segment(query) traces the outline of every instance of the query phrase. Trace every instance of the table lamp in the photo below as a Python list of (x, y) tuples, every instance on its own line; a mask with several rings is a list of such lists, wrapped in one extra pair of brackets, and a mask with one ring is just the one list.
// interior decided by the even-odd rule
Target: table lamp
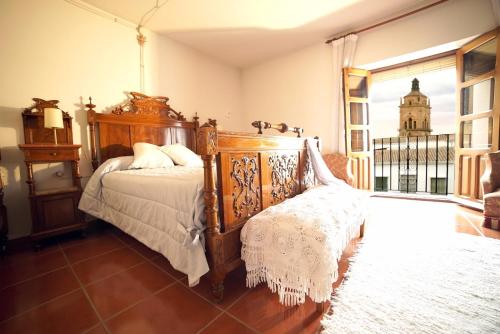
[(58, 129), (64, 128), (62, 111), (60, 109), (54, 108), (44, 108), (44, 127), (53, 129), (54, 135), (54, 142), (57, 146), (57, 136), (56, 129), (60, 128)]

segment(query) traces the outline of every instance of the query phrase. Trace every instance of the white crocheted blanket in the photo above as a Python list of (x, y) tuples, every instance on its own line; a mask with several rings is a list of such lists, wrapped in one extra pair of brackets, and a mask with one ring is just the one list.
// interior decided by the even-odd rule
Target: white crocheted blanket
[(266, 209), (250, 219), (241, 231), (242, 251), (242, 258), (245, 262), (247, 273), (247, 286), (253, 287), (262, 282), (266, 282), (271, 290), (278, 293), (280, 302), (288, 306), (304, 303), (306, 294), (315, 302), (322, 302), (330, 299), (332, 292), (332, 284), (338, 279), (338, 262), (347, 243), (356, 236), (359, 228), (366, 216), (367, 195), (346, 185), (322, 185), (311, 189), (302, 194)]

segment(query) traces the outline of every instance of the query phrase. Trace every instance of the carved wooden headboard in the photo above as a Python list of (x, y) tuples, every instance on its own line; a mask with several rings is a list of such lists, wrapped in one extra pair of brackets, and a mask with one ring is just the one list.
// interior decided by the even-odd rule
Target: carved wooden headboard
[(98, 113), (94, 110), (95, 106), (90, 97), (90, 103), (86, 104), (88, 121), (90, 132), (90, 137), (92, 164), (94, 170), (103, 162), (110, 158), (129, 155), (133, 154), (133, 144), (137, 142), (146, 142), (158, 145), (163, 145), (177, 142), (181, 142), (197, 153), (197, 143), (198, 117), (195, 116), (192, 122), (186, 120), (182, 114), (174, 110), (169, 106), (167, 97), (157, 96), (149, 96), (135, 92), (130, 92), (130, 98), (127, 102), (116, 107), (109, 114)]

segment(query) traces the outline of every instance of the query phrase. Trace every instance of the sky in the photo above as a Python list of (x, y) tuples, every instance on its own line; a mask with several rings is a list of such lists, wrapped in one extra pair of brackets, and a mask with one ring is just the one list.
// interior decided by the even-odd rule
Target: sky
[(416, 77), (420, 82), (420, 91), (430, 98), (431, 110), (431, 122), (432, 134), (455, 133), (455, 98), (456, 72), (455, 68), (449, 68), (444, 70), (429, 72), (402, 78), (372, 83), (371, 92), (370, 112), (372, 139), (398, 136), (399, 118), (399, 104), (400, 98), (408, 94), (411, 90), (412, 80)]

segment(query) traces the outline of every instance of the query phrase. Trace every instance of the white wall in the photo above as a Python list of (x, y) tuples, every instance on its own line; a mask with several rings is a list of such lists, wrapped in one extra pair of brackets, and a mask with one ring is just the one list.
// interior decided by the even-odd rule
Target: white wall
[[(82, 108), (82, 102), (87, 103), (88, 96), (92, 96), (99, 112), (126, 99), (125, 91), (139, 91), (139, 49), (134, 28), (123, 25), (76, 7), (62, 0), (1, 0), (0, 5), (0, 146), (1, 155), (0, 171), (5, 184), (5, 201), (8, 211), (10, 238), (15, 238), (29, 234), (31, 228), (30, 211), (27, 195), (26, 174), (22, 154), (17, 145), (23, 142), (21, 110), (31, 105), (33, 97), (61, 100), (59, 106), (73, 117), (74, 143), (82, 143), (81, 160), (81, 171), (85, 184), (91, 172), (86, 113)], [(217, 118), (227, 128), (238, 129), (238, 113), (241, 109), (240, 102), (240, 70), (225, 65), (164, 37), (146, 32), (147, 39), (145, 54), (145, 94), (170, 96), (171, 106), (189, 119), (197, 112), (203, 122), (208, 117)], [(58, 178), (53, 174), (62, 167), (52, 163), (49, 167), (38, 168), (35, 177), (45, 189), (69, 182), (68, 177)]]
[[(242, 76), (244, 119), (247, 129), (251, 129), (248, 124), (255, 119), (274, 122), (284, 122), (291, 125), (305, 127), (305, 135), (318, 135), (322, 138), (325, 151), (334, 151), (338, 144), (337, 133), (337, 110), (332, 110), (331, 82), (331, 55), (329, 46), (321, 43), (275, 59), (244, 69)], [(490, 0), (452, 0), (420, 13), (360, 34), (355, 59), (355, 66), (360, 66), (434, 47), (480, 34), (494, 28), (496, 24), (491, 9)]]
[(241, 102), (241, 71), (215, 61), (196, 52), (192, 49), (175, 42), (165, 37), (158, 37), (159, 41), (158, 46), (159, 62), (157, 75), (159, 76), (158, 94), (162, 94), (171, 97), (171, 106), (186, 115), (193, 116), (197, 112), (201, 122), (205, 122), (209, 117), (217, 119), (219, 125), (226, 129), (241, 130), (242, 107)]
[[(252, 121), (259, 120), (275, 123), (284, 122), (291, 126), (299, 126), (305, 129), (304, 136), (319, 136), (324, 140), (323, 144), (326, 150), (331, 150), (333, 137), (331, 124), (335, 123), (331, 111), (332, 98), (331, 91), (332, 84), (330, 53), (330, 48), (322, 44), (312, 46), (286, 56), (244, 70), (242, 77), (243, 105), (244, 109), (244, 122), (247, 130), (254, 132), (257, 130), (250, 126)], [(278, 134), (272, 130), (266, 130), (270, 134)]]
[(449, 0), (449, 1), (405, 18), (388, 24), (376, 29), (361, 33), (359, 37), (354, 63), (359, 66), (402, 55), (434, 47), (484, 33), (496, 27), (495, 19), (493, 15), (490, 0)]

